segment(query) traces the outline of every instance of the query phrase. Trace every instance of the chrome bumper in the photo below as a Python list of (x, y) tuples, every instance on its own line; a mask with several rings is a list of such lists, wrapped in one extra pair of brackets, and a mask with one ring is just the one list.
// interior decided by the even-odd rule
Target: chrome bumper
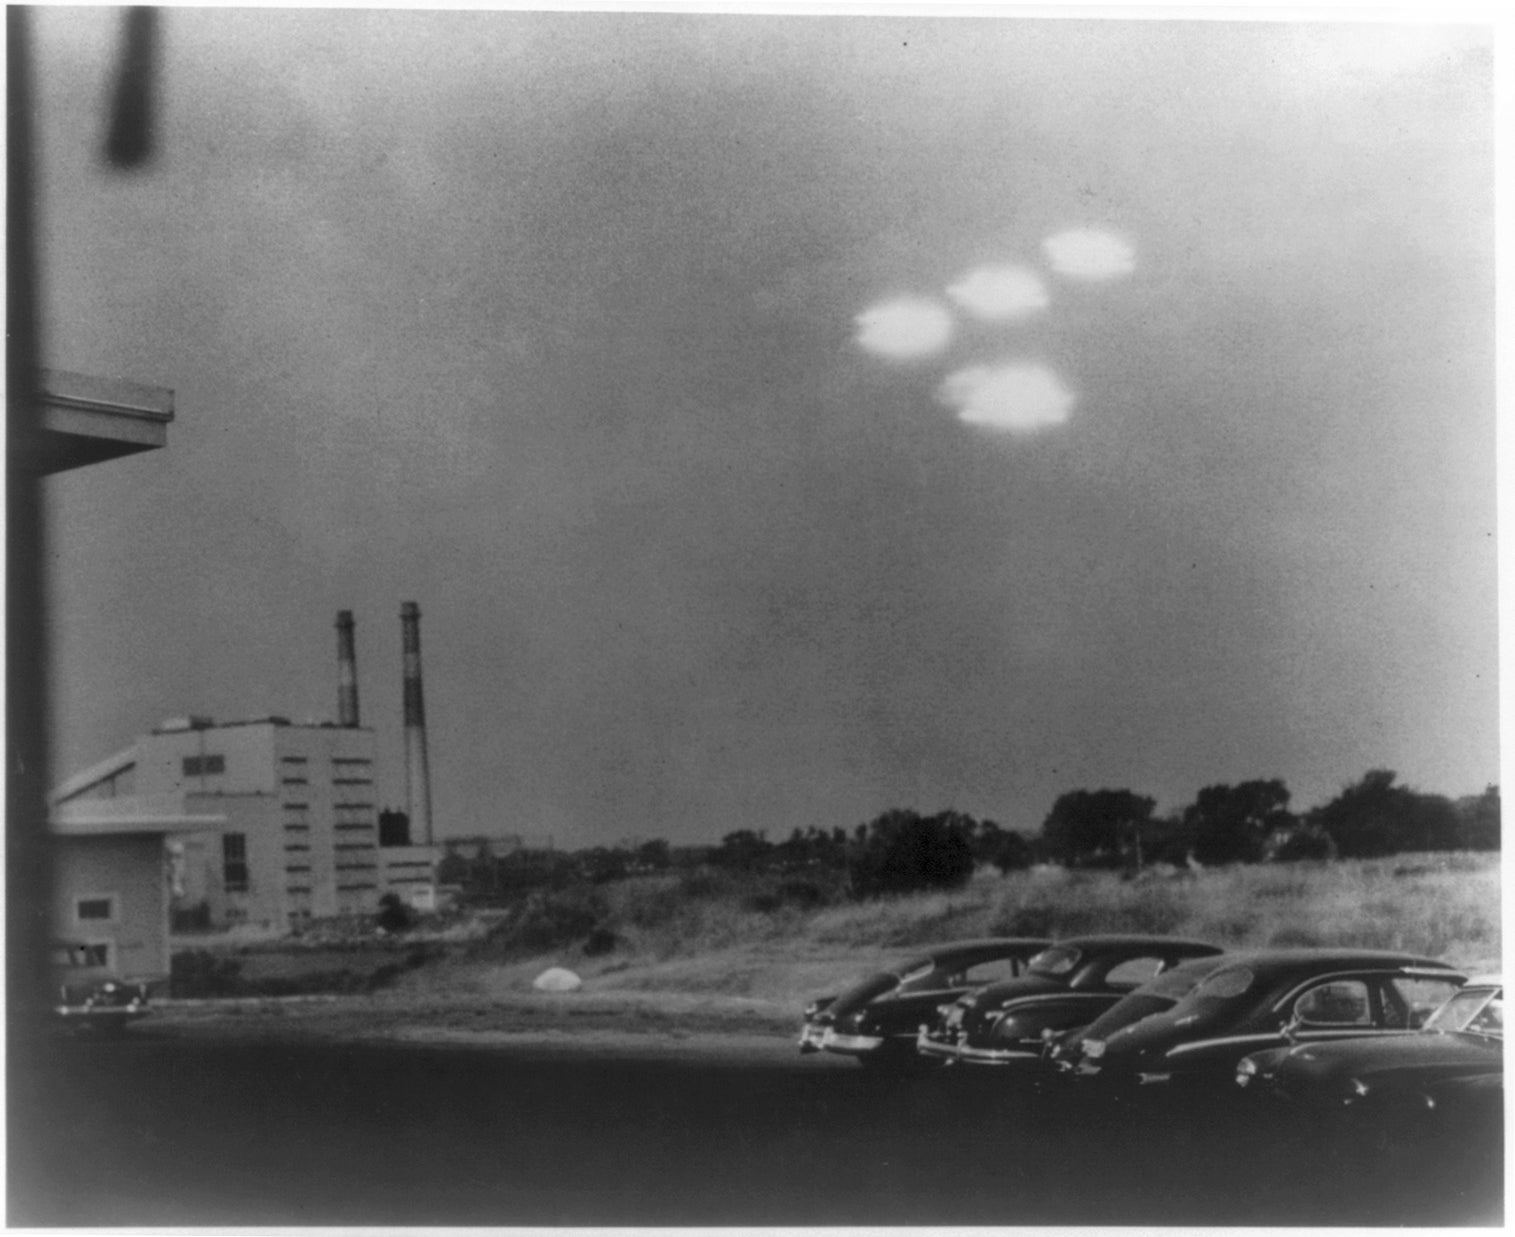
[(934, 1038), (929, 1035), (927, 1028), (923, 1026), (918, 1031), (915, 1043), (917, 1051), (920, 1055), (950, 1063), (958, 1059), (960, 1047), (957, 1043)]
[(833, 1028), (828, 1028), (821, 1039), (820, 1048), (825, 1051), (853, 1055), (869, 1053), (882, 1047), (885, 1041), (882, 1036), (875, 1036), (840, 1034)]
[(979, 1048), (966, 1043), (957, 1047), (956, 1054), (958, 1060), (966, 1064), (985, 1065), (998, 1065), (1017, 1064), (1028, 1061), (1040, 1061), (1043, 1054), (1037, 1050), (1029, 1050), (1005, 1048)]
[(131, 1020), (146, 1016), (149, 1011), (147, 1005), (137, 1002), (124, 1005), (58, 1005), (53, 1008), (53, 1014), (64, 1019), (83, 1020), (99, 1020), (120, 1019)]

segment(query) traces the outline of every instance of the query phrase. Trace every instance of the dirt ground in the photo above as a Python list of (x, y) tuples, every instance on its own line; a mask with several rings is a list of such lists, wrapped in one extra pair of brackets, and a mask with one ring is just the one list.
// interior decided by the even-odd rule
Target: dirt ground
[(786, 1004), (744, 998), (666, 993), (576, 993), (443, 997), (402, 994), (158, 1002), (140, 1030), (155, 1036), (273, 1041), (384, 1042), (473, 1045), (539, 1043), (565, 1046), (576, 1043), (601, 1048), (620, 1041), (644, 1051), (662, 1044), (687, 1048), (697, 1041), (707, 1049), (723, 1042), (750, 1048), (756, 1044), (792, 1046), (799, 1014)]

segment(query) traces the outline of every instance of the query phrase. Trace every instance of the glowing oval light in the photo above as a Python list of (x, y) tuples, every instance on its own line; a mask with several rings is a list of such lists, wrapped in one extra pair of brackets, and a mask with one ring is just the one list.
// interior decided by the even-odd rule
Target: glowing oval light
[(1054, 270), (1063, 275), (1083, 280), (1103, 280), (1128, 275), (1135, 269), (1135, 250), (1129, 242), (1114, 233), (1101, 229), (1069, 229), (1047, 238), (1043, 247)]
[[(997, 366), (974, 366), (949, 374), (939, 389), (938, 396), (943, 403), (956, 410), (959, 419), (964, 423), (1021, 433), (1033, 432), (1066, 422), (1075, 397), (1051, 370), (1037, 364), (1005, 364)], [(1033, 959), (1033, 969), (1042, 972), (1047, 968), (1036, 966)]]
[(942, 350), (951, 339), (954, 325), (950, 312), (938, 302), (929, 298), (902, 297), (878, 304), (858, 314), (854, 320), (857, 327), (856, 342), (867, 351), (892, 359), (910, 359), (931, 355)]
[(981, 319), (1002, 320), (1020, 318), (1047, 307), (1049, 299), (1044, 283), (1038, 275), (1022, 267), (1008, 265), (975, 269), (947, 289), (947, 295), (964, 310)]

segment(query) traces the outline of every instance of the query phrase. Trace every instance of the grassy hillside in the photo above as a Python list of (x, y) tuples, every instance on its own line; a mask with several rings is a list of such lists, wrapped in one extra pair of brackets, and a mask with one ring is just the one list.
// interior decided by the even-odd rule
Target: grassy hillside
[(1496, 969), (1500, 958), (1499, 855), (1459, 853), (1398, 856), (1379, 860), (1246, 866), (1125, 878), (1116, 873), (1040, 868), (1003, 877), (986, 869), (960, 891), (815, 907), (796, 905), (812, 899), (720, 875), (657, 876), (541, 896), (465, 956), (408, 975), (403, 985), (481, 994), (520, 992), (546, 964), (567, 965), (584, 977), (588, 991), (687, 992), (791, 1004), (929, 944), (978, 935), (1063, 936), (1086, 932), (1135, 931), (1192, 936), (1232, 948), (1332, 945), (1403, 949), (1442, 958), (1471, 969)]

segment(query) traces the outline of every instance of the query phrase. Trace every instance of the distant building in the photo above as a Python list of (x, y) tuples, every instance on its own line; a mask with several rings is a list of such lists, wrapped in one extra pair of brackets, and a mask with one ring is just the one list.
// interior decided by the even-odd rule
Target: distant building
[(422, 909), (435, 904), (434, 847), (380, 847), (374, 777), (375, 736), (370, 728), (324, 724), (296, 724), (279, 717), (221, 724), (193, 717), (173, 720), (138, 738), (132, 747), (68, 780), (53, 796), (59, 806), (128, 792), (139, 795), (180, 794), (191, 812), (217, 815), (227, 822), (219, 832), (185, 836), (177, 845), (174, 905), (180, 909), (203, 908), (210, 927), (247, 924), (282, 931), (314, 918), (372, 913), (387, 891)]
[(181, 795), (141, 797), (131, 796), (76, 800), (53, 810), (49, 817), (53, 889), (50, 929), (53, 941), (79, 946), (85, 963), (133, 980), (161, 984), (169, 978), (169, 878), (165, 840), (174, 835), (210, 836), (224, 824), (217, 815), (190, 811)]

